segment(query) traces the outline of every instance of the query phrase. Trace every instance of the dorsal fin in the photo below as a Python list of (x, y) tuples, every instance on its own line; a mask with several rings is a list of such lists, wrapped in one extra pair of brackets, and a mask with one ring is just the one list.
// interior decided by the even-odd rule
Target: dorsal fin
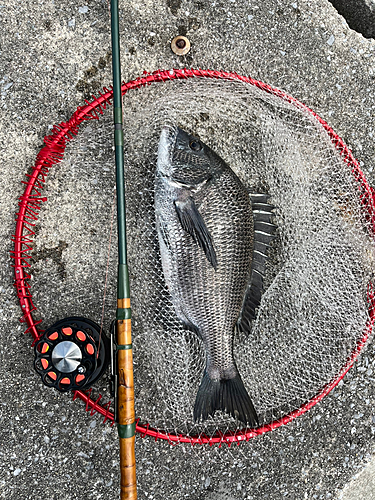
[(250, 333), (251, 329), (251, 321), (255, 318), (256, 310), (260, 304), (263, 287), (263, 278), (265, 271), (266, 262), (268, 255), (268, 249), (271, 242), (275, 237), (274, 233), (277, 226), (272, 223), (273, 212), (274, 206), (268, 203), (269, 195), (260, 193), (254, 194), (250, 193), (250, 198), (252, 202), (254, 225), (254, 240), (253, 257), (249, 284), (245, 294), (240, 315), (237, 323), (237, 327), (241, 332)]

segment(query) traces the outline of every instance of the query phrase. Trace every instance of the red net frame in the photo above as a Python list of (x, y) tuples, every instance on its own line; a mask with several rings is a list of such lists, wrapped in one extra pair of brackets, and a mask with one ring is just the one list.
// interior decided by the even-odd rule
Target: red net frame
[[(42, 320), (35, 320), (33, 314), (36, 310), (32, 300), (28, 270), (30, 264), (32, 245), (35, 235), (34, 228), (41, 206), (48, 199), (42, 195), (47, 176), (52, 166), (62, 161), (66, 146), (78, 133), (80, 124), (85, 121), (99, 119), (107, 107), (112, 104), (113, 90), (111, 86), (109, 90), (105, 87), (98, 97), (92, 96), (92, 101), (85, 100), (86, 105), (77, 108), (69, 120), (53, 127), (51, 134), (44, 138), (45, 145), (38, 154), (31, 174), (26, 174), (26, 180), (22, 181), (26, 187), (19, 199), (19, 210), (16, 214), (16, 231), (13, 237), (14, 249), (11, 253), (14, 260), (14, 284), (21, 309), (23, 314), (19, 321), (26, 324), (26, 332), (33, 336), (33, 346), (43, 332), (38, 327)], [(244, 82), (286, 101), (314, 116), (324, 128), (333, 144), (357, 181), (362, 205), (369, 227), (375, 235), (375, 213), (374, 190), (370, 187), (361, 170), (357, 161), (342, 140), (323, 119), (302, 103), (280, 90), (248, 77), (229, 72), (197, 69), (159, 70), (122, 84), (122, 94), (125, 95), (128, 91), (156, 83), (171, 80), (180, 80), (194, 78), (206, 78)], [(306, 412), (325, 397), (342, 379), (355, 362), (371, 334), (375, 318), (375, 289), (369, 282), (367, 294), (369, 306), (369, 318), (361, 337), (337, 376), (324, 386), (322, 390), (299, 408), (279, 419), (256, 429), (245, 429), (224, 433), (217, 431), (212, 437), (202, 434), (194, 436), (164, 432), (154, 428), (149, 424), (141, 424), (140, 419), (136, 419), (136, 430), (142, 437), (149, 436), (175, 443), (205, 444), (214, 445), (239, 443), (273, 430), (288, 423)], [(98, 413), (104, 416), (104, 421), (114, 422), (114, 417), (110, 409), (111, 401), (103, 404), (101, 395), (94, 401), (90, 391), (74, 391), (73, 399), (81, 399), (85, 404), (85, 408), (91, 415)]]

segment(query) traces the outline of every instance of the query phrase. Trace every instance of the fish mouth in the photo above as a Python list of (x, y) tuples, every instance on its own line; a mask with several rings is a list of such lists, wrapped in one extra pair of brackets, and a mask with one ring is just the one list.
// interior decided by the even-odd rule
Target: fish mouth
[(159, 141), (158, 149), (158, 153), (157, 170), (162, 174), (166, 175), (170, 174), (172, 161), (173, 152), (175, 147), (176, 142), (178, 133), (178, 127), (174, 125), (170, 124), (165, 124), (162, 128)]

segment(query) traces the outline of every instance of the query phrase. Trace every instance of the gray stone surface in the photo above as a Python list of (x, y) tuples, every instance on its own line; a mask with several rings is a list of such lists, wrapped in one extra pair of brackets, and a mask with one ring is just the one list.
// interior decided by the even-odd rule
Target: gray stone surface
[[(63, 2), (27, 0), (21, 3), (9, 0), (0, 5), (0, 92), (0, 150), (2, 173), (0, 178), (1, 260), (0, 308), (1, 332), (0, 365), (1, 401), (0, 496), (5, 499), (51, 498), (59, 500), (118, 498), (118, 460), (116, 431), (87, 414), (79, 403), (42, 386), (33, 369), (31, 342), (18, 321), (20, 313), (14, 290), (9, 255), (16, 211), (25, 173), (34, 160), (44, 136), (51, 125), (67, 119), (89, 94), (110, 83), (110, 40), (107, 2)], [(121, 4), (122, 72), (125, 80), (136, 77), (145, 70), (187, 66), (231, 70), (246, 74), (281, 88), (305, 103), (325, 119), (353, 150), (370, 182), (374, 184), (375, 42), (352, 31), (327, 0), (282, 1), (266, 0), (260, 2), (236, 1), (132, 0)], [(335, 391), (306, 415), (291, 425), (236, 449), (193, 449), (137, 438), (139, 499), (239, 500), (244, 499), (314, 499), (339, 498), (341, 489), (345, 500), (371, 498), (375, 424), (374, 347), (370, 345), (365, 354)], [(180, 60), (169, 50), (169, 41), (179, 33), (187, 34), (192, 44), (192, 53)], [(60, 298), (52, 278), (51, 287), (46, 287), (52, 316)], [(56, 241), (54, 258), (64, 262), (65, 254)], [(50, 189), (63, 195), (64, 189), (53, 181)], [(64, 219), (55, 221), (56, 226), (73, 223)], [(364, 472), (350, 482), (364, 468)]]
[(361, 500), (373, 500), (375, 497), (375, 464), (373, 459), (363, 471), (362, 471), (345, 487), (340, 496), (340, 500), (350, 500), (354, 499)]

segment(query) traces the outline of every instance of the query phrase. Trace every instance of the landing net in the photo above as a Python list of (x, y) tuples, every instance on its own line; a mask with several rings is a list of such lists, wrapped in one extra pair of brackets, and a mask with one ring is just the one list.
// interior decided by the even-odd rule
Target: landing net
[[(342, 379), (370, 337), (374, 318), (374, 297), (371, 284), (374, 266), (373, 232), (375, 216), (372, 192), (350, 151), (328, 125), (305, 106), (281, 92), (259, 82), (233, 74), (195, 70), (174, 70), (148, 75), (124, 85), (124, 122), (129, 261), (132, 295), (137, 427), (139, 432), (170, 440), (204, 443), (243, 441), (285, 424), (317, 403)], [(194, 423), (193, 407), (205, 364), (204, 346), (196, 335), (185, 330), (177, 318), (164, 279), (155, 224), (154, 179), (160, 131), (166, 123), (176, 125), (200, 138), (225, 160), (251, 193), (266, 193), (270, 195), (277, 232), (269, 253), (264, 279), (265, 290), (250, 336), (235, 335), (234, 356), (243, 381), (251, 397), (260, 420), (259, 429), (248, 429), (225, 413), (217, 412), (205, 422)], [(15, 240), (16, 287), (29, 332), (37, 339), (41, 328), (63, 316), (83, 314), (97, 321), (100, 317), (109, 223), (113, 194), (112, 119), (109, 107), (113, 94), (105, 89), (101, 96), (77, 111), (68, 122), (56, 126), (39, 155), (21, 201)], [(114, 313), (116, 278), (115, 255), (110, 261), (106, 324)], [(102, 413), (106, 419), (113, 419), (109, 403), (102, 405), (89, 394), (77, 391), (75, 395), (86, 402), (86, 409)], [(52, 274), (60, 303), (52, 310), (48, 297)], [(30, 262), (33, 275), (34, 301), (45, 321), (39, 325), (30, 293)], [(36, 259), (47, 248), (55, 248), (60, 257), (46, 261)], [(34, 244), (34, 222), (38, 217), (41, 224)], [(72, 224), (59, 224), (59, 217), (68, 217)], [(94, 254), (97, 265), (94, 271), (89, 267)], [(51, 168), (51, 184), (43, 185)], [(44, 192), (50, 199), (44, 206)]]

